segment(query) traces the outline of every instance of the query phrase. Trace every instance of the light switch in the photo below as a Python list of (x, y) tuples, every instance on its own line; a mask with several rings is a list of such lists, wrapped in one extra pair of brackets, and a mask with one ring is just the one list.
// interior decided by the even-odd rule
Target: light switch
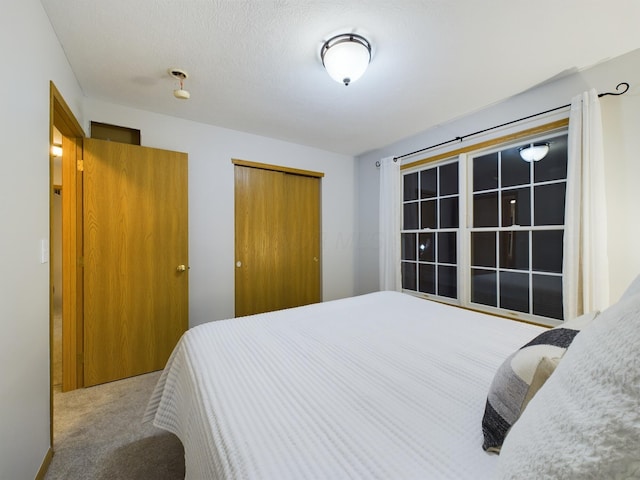
[(49, 240), (47, 239), (41, 239), (41, 263), (44, 264), (48, 262), (49, 260)]

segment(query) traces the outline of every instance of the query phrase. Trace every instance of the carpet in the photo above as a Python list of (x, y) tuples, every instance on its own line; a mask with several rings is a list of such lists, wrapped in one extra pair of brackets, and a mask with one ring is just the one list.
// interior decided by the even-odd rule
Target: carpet
[(177, 437), (148, 423), (142, 425), (141, 421), (150, 396), (159, 376), (160, 371), (102, 385), (54, 395), (54, 455), (44, 480), (72, 479), (77, 480), (179, 480), (184, 480), (184, 450)]

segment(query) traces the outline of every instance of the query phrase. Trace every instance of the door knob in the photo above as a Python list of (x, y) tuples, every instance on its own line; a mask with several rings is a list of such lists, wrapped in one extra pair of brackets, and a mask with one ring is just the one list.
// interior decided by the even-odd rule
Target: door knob
[(176, 269), (177, 272), (182, 272), (186, 271), (187, 267), (183, 264), (180, 265), (178, 265)]

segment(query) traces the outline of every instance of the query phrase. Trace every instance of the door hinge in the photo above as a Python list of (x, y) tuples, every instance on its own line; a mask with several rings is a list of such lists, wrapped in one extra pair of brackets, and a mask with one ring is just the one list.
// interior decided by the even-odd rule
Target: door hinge
[(77, 265), (80, 267), (84, 267), (84, 256), (79, 256), (81, 257), (78, 257)]
[(83, 172), (84, 170), (84, 162), (81, 158), (81, 160), (77, 160), (77, 171)]
[(82, 353), (77, 353), (76, 358), (77, 363), (81, 365), (85, 364), (84, 363), (84, 354)]

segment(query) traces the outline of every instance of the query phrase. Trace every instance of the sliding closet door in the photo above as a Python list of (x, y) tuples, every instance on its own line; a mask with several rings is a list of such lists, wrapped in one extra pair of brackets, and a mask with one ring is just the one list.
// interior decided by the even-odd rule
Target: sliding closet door
[(279, 273), (284, 253), (280, 247), (282, 240), (280, 227), (284, 221), (284, 202), (283, 198), (284, 174), (280, 172), (237, 166), (235, 170), (235, 256), (236, 260), (235, 279), (235, 316), (280, 309), (284, 302), (283, 279)]
[(320, 245), (320, 177), (277, 170), (273, 167), (235, 161), (235, 313), (237, 317), (319, 302), (321, 298)]
[(284, 179), (285, 186), (284, 225), (282, 235), (285, 255), (282, 256), (282, 272), (285, 279), (283, 308), (291, 307), (319, 302), (321, 289), (320, 280), (321, 276), (320, 267), (320, 179), (306, 176), (285, 174)]

